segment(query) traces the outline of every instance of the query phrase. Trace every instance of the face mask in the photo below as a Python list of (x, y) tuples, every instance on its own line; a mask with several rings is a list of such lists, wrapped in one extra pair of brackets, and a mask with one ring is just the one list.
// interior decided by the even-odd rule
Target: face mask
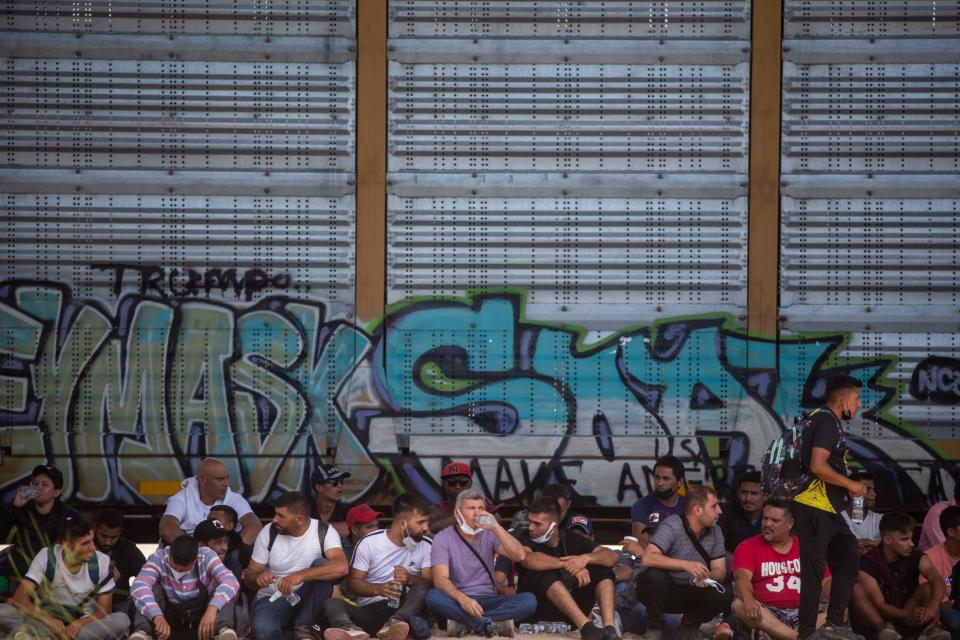
[(676, 493), (676, 489), (669, 489), (671, 490), (657, 491), (654, 492), (657, 498), (661, 500), (668, 500)]
[(548, 542), (557, 528), (556, 522), (551, 522), (551, 523), (547, 530), (543, 535), (536, 537), (531, 538), (535, 543), (542, 544)]
[(402, 542), (408, 551), (412, 552), (417, 550), (419, 542), (423, 539), (423, 535), (411, 536), (405, 522), (402, 527)]
[(481, 528), (473, 528), (467, 525), (465, 520), (462, 514), (459, 510), (455, 510), (455, 515), (458, 523), (463, 532), (469, 535), (477, 535), (484, 530)]

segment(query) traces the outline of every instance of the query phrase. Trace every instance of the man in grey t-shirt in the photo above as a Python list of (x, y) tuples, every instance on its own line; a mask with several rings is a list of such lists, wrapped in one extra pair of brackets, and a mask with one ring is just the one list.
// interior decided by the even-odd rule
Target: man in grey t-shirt
[(726, 579), (726, 563), (722, 531), (717, 525), (721, 511), (715, 490), (704, 486), (694, 486), (687, 490), (684, 514), (671, 516), (661, 523), (644, 552), (643, 561), (646, 570), (639, 578), (637, 584), (637, 597), (647, 608), (649, 629), (662, 629), (664, 624), (663, 613), (684, 613), (680, 629), (683, 638), (698, 638), (699, 626), (721, 613), (728, 613), (733, 598), (732, 590), (722, 586)]

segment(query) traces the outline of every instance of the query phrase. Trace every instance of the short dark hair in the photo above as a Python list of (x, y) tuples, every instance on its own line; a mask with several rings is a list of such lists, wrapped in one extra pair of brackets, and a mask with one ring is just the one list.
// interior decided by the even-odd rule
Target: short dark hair
[(942, 532), (946, 536), (948, 530), (954, 528), (960, 527), (960, 506), (949, 506), (940, 513), (939, 522)]
[(708, 501), (710, 495), (717, 495), (716, 490), (712, 487), (704, 485), (695, 485), (688, 487), (685, 498), (685, 505), (684, 514), (690, 514), (695, 506), (705, 507)]
[(560, 506), (555, 498), (541, 496), (532, 501), (528, 507), (528, 513), (545, 514), (558, 521), (561, 513)]
[(541, 497), (552, 498), (558, 500), (562, 498), (568, 501), (572, 501), (573, 496), (572, 491), (569, 485), (553, 483), (545, 486), (541, 492)]
[(842, 394), (849, 391), (862, 388), (862, 382), (854, 377), (847, 375), (837, 375), (828, 379), (824, 396), (826, 401), (832, 401)]
[(850, 474), (850, 478), (858, 482), (863, 481), (874, 481), (874, 475), (868, 471), (864, 470), (855, 470)]
[(392, 507), (392, 514), (395, 519), (401, 514), (410, 513), (416, 513), (422, 515), (429, 515), (431, 511), (431, 506), (428, 501), (418, 494), (408, 492), (398, 495), (394, 501)]
[(91, 533), (93, 527), (89, 520), (82, 517), (67, 515), (57, 522), (55, 537), (55, 542), (69, 542), (86, 536)]
[(97, 516), (96, 522), (98, 526), (104, 526), (111, 529), (119, 528), (123, 528), (124, 524), (124, 517), (122, 512), (114, 508), (105, 508), (100, 510)]
[(232, 507), (228, 505), (215, 505), (210, 508), (210, 512), (219, 511), (223, 513), (230, 519), (230, 523), (236, 525), (238, 521), (238, 514), (236, 510)]
[(894, 533), (912, 533), (916, 525), (914, 518), (907, 514), (902, 512), (891, 512), (882, 516), (879, 523), (879, 530), (881, 534)]
[(735, 486), (739, 489), (740, 485), (744, 483), (762, 484), (762, 478), (760, 470), (749, 470), (743, 472), (737, 477)]
[(170, 556), (176, 564), (182, 566), (193, 563), (197, 558), (199, 546), (197, 541), (191, 536), (185, 534), (176, 538), (170, 546)]
[(685, 472), (682, 462), (676, 457), (672, 455), (667, 455), (660, 458), (654, 463), (653, 467), (654, 471), (658, 467), (666, 467), (670, 468), (675, 477), (682, 481), (685, 477)]
[(275, 503), (275, 507), (280, 508), (284, 508), (296, 515), (310, 516), (310, 505), (309, 501), (305, 495), (298, 491), (288, 491), (280, 496)]
[(768, 507), (772, 507), (784, 510), (785, 516), (791, 519), (794, 519), (791, 503), (791, 501), (782, 499), (770, 498), (764, 504), (764, 508)]

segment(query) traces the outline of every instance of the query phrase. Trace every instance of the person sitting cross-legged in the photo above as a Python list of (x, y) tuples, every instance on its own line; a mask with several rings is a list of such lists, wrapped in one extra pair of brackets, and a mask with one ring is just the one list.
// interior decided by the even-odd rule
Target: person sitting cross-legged
[(254, 640), (272, 640), (286, 636), (291, 627), (296, 640), (312, 640), (314, 636), (312, 628), (316, 617), (321, 611), (324, 601), (331, 596), (335, 582), (348, 573), (348, 564), (341, 547), (340, 537), (335, 528), (310, 517), (310, 503), (301, 492), (291, 491), (280, 496), (274, 507), (275, 514), (271, 525), (262, 529), (255, 542), (251, 561), (245, 572), (245, 582), (248, 587), (259, 589), (251, 611)]
[(498, 595), (494, 573), (494, 554), (498, 552), (517, 562), (522, 562), (526, 554), (520, 542), (504, 529), (484, 508), (485, 499), (482, 493), (473, 489), (467, 489), (457, 495), (454, 510), (455, 523), (436, 535), (432, 546), (431, 561), (434, 586), (427, 594), (427, 607), (446, 620), (448, 635), (458, 635), (467, 632), (489, 636), (513, 634), (513, 621), (526, 619), (536, 609), (536, 597), (532, 594)]
[(206, 547), (200, 547), (195, 539), (183, 534), (169, 546), (158, 550), (149, 557), (132, 584), (131, 593), (136, 609), (132, 640), (146, 640), (154, 637), (159, 640), (197, 638), (201, 639), (236, 640), (237, 634), (233, 627), (234, 620), (233, 609), (240, 585), (233, 573), (223, 564), (215, 551)]
[[(913, 533), (916, 524), (913, 518), (905, 513), (891, 512), (880, 518), (881, 544), (861, 556), (859, 577), (853, 592), (850, 615), (854, 630), (869, 638), (884, 640), (921, 637), (931, 640), (949, 640), (950, 636), (938, 623), (945, 586), (944, 581), (928, 557), (914, 548)], [(928, 581), (921, 584), (921, 575)]]
[(429, 627), (422, 616), (426, 594), (431, 584), (431, 545), (428, 537), (431, 505), (418, 494), (404, 493), (395, 499), (392, 510), (393, 518), (390, 528), (377, 530), (362, 537), (354, 548), (350, 572), (347, 579), (347, 591), (357, 597), (357, 605), (350, 604), (341, 598), (333, 597), (324, 602), (323, 608), (331, 627), (324, 631), (324, 640), (364, 640), (373, 634), (389, 640), (404, 640), (412, 628), (414, 635), (423, 638), (430, 636)]
[(722, 533), (717, 525), (721, 511), (715, 490), (705, 486), (693, 486), (687, 490), (684, 514), (670, 516), (660, 524), (643, 554), (643, 563), (646, 569), (638, 578), (636, 590), (638, 598), (647, 608), (648, 630), (661, 631), (664, 626), (663, 613), (684, 613), (679, 629), (684, 638), (699, 638), (699, 626), (719, 614), (728, 612), (732, 601), (732, 591), (723, 586), (726, 576), (726, 561)]
[[(585, 640), (619, 640), (619, 634), (614, 625), (614, 566), (619, 562), (619, 555), (614, 551), (560, 527), (560, 507), (555, 499), (542, 497), (533, 501), (528, 508), (529, 528), (518, 537), (526, 553), (519, 574), (518, 591), (540, 596), (535, 619), (553, 621), (570, 621)], [(595, 603), (599, 603), (601, 616), (604, 626), (602, 630), (595, 626), (589, 615)]]
[[(767, 501), (762, 510), (761, 533), (742, 541), (735, 550), (733, 564), (736, 597), (732, 606), (737, 619), (749, 628), (761, 631), (774, 640), (795, 640), (797, 636), (801, 582), (799, 541), (791, 531), (794, 523), (790, 501), (772, 499)], [(821, 599), (829, 592), (829, 570), (826, 569)], [(825, 622), (825, 612), (818, 617), (818, 626)]]
[(72, 638), (77, 640), (125, 639), (129, 625), (128, 615), (118, 612), (112, 613), (112, 591), (115, 585), (109, 557), (95, 549), (93, 526), (88, 521), (74, 516), (66, 516), (54, 537), (63, 542), (38, 550), (12, 599), (5, 604), (0, 604), (0, 637), (6, 637), (7, 633), (16, 638)]

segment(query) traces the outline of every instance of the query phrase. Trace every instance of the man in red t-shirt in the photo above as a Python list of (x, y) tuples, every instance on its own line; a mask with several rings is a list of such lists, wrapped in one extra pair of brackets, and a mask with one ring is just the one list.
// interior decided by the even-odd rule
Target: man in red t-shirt
[[(796, 640), (799, 620), (800, 586), (800, 554), (798, 538), (791, 532), (794, 522), (789, 501), (769, 500), (762, 509), (761, 534), (746, 539), (735, 550), (733, 563), (736, 597), (733, 603), (733, 611), (741, 622), (752, 629), (761, 630), (774, 640)], [(829, 569), (825, 573), (822, 594), (829, 594)], [(826, 615), (820, 614), (817, 621), (818, 628), (824, 621)]]

